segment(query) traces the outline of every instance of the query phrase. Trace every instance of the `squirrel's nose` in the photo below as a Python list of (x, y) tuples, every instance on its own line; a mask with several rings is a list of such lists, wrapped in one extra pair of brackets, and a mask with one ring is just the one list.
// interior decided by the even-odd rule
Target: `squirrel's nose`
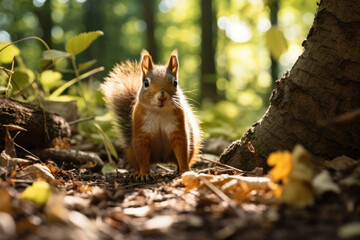
[(166, 92), (163, 90), (161, 90), (159, 97), (158, 95), (158, 100), (162, 102), (167, 100)]

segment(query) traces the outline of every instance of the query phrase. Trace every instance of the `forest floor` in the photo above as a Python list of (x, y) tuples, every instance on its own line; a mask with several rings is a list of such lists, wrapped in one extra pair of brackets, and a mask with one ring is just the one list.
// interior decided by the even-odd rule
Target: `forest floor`
[[(317, 198), (311, 207), (299, 208), (279, 203), (269, 190), (251, 190), (239, 201), (223, 196), (221, 192), (205, 190), (198, 184), (190, 189), (184, 185), (184, 179), (168, 166), (156, 166), (152, 169), (156, 177), (146, 183), (138, 181), (125, 173), (102, 175), (100, 167), (83, 166), (72, 163), (65, 163), (59, 167), (55, 162), (39, 163), (18, 163), (10, 174), (3, 161), (0, 170), (0, 239), (148, 239), (354, 239), (360, 239), (360, 226), (359, 183), (360, 169), (358, 165), (345, 173), (330, 171), (333, 180), (338, 183), (350, 175), (357, 176), (350, 185), (342, 184), (340, 195), (330, 191)], [(194, 166), (193, 171), (215, 176), (225, 172), (227, 177), (239, 175), (236, 171), (217, 167), (212, 163), (203, 160)], [(36, 168), (23, 174), (24, 169), (37, 165), (47, 168), (45, 176), (41, 167)], [(260, 172), (240, 174), (244, 176), (265, 175)], [(6, 156), (3, 151), (0, 159), (4, 160)], [(121, 170), (124, 164), (118, 164)]]

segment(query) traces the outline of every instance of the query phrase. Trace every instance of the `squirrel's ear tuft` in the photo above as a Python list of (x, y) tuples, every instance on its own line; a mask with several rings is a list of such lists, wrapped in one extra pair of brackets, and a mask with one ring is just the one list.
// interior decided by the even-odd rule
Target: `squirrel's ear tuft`
[(152, 59), (150, 55), (146, 49), (142, 50), (141, 55), (140, 66), (143, 78), (143, 80), (145, 79), (148, 72), (153, 68), (153, 64)]
[(177, 74), (179, 66), (178, 58), (178, 54), (177, 49), (174, 49), (171, 55), (168, 63), (166, 67), (168, 68), (166, 69), (169, 69), (172, 74), (177, 78)]

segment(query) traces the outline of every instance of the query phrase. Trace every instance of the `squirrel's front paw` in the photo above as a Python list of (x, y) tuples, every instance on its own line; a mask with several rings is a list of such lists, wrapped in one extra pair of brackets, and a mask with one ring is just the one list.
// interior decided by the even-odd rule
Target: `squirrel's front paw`
[(151, 172), (147, 173), (135, 173), (130, 176), (133, 177), (137, 180), (139, 180), (143, 182), (147, 182), (151, 179), (154, 179), (155, 177), (155, 175)]

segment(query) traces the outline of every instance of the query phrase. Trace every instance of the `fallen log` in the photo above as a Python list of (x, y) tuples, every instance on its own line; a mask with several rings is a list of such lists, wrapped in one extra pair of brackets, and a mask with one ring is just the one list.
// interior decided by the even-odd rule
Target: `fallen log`
[[(45, 111), (37, 105), (20, 102), (15, 100), (0, 96), (0, 148), (3, 148), (4, 144), (5, 133), (6, 133), (4, 125), (17, 125), (27, 130), (25, 131), (21, 131), (16, 137), (14, 141), (24, 148), (29, 149), (51, 147), (54, 139), (63, 139), (70, 138), (71, 134), (70, 126), (65, 119), (58, 115)], [(12, 137), (14, 137), (15, 131), (12, 132)]]

